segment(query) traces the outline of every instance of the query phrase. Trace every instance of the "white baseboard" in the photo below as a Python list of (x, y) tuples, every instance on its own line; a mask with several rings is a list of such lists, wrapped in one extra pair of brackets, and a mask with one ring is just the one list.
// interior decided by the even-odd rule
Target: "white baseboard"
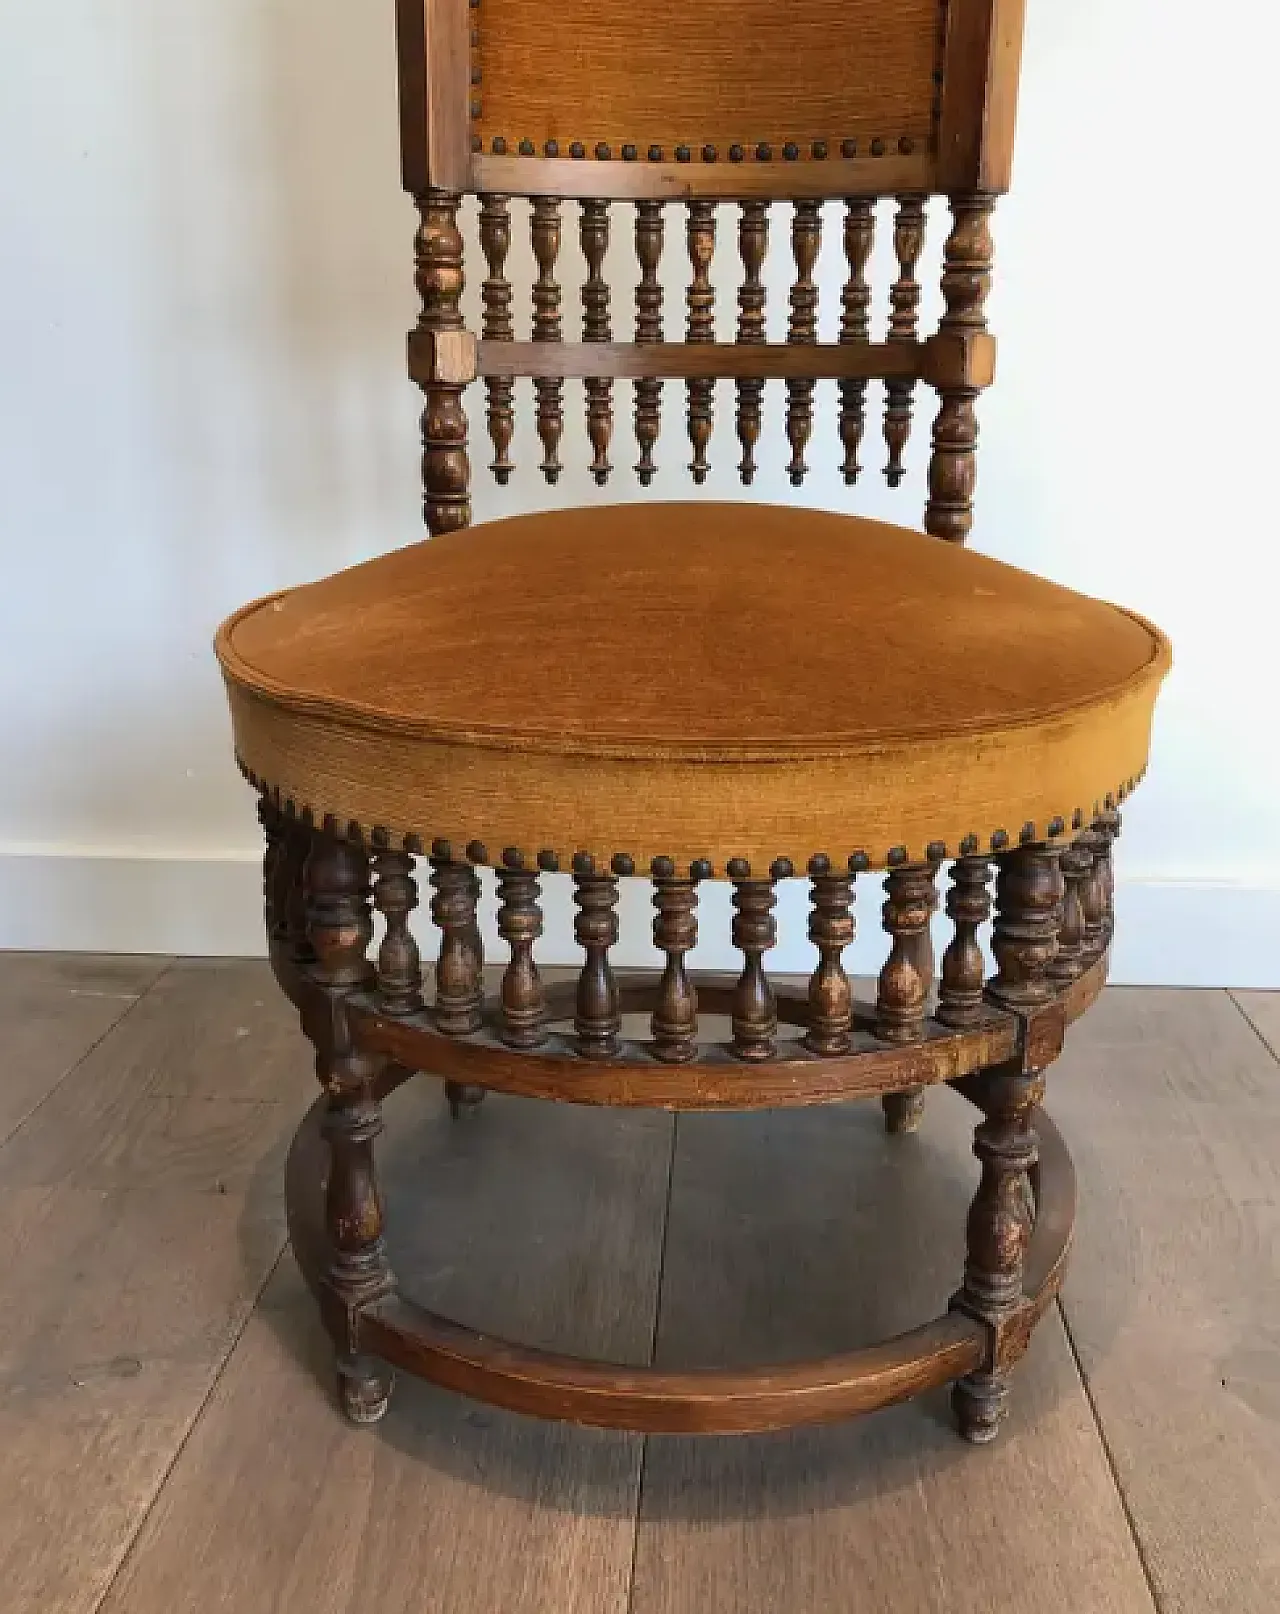
[[(42, 849), (0, 852), (0, 948), (208, 956), (258, 956), (263, 952), (260, 862), (256, 856), (115, 855)], [(1280, 887), (1188, 879), (1121, 879), (1117, 896), (1118, 922), (1112, 979), (1119, 984), (1280, 989)], [(551, 881), (547, 895), (547, 930), (538, 955), (547, 963), (575, 964), (580, 956), (572, 941), (571, 908), (566, 881)], [(804, 898), (798, 888), (787, 893), (780, 908), (783, 934), (794, 939), (771, 956), (771, 966), (780, 974), (811, 969), (811, 951), (803, 939)], [(647, 903), (640, 889), (627, 891), (623, 906), (623, 944), (615, 954), (619, 965), (649, 965), (656, 957), (647, 944)], [(692, 961), (701, 967), (733, 968), (736, 957), (727, 943), (727, 900), (724, 913), (703, 927), (709, 942)], [(860, 939), (850, 964), (860, 972), (874, 971), (880, 943), (863, 901)], [(707, 892), (705, 906), (720, 905), (723, 891)], [(946, 945), (945, 920), (937, 931), (939, 945)], [(723, 929), (724, 946), (709, 943)]]

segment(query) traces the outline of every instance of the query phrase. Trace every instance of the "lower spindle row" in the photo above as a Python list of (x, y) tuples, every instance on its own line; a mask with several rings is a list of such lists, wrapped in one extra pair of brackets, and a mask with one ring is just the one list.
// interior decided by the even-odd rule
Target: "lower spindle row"
[[(954, 929), (936, 977), (929, 923), (938, 904), (939, 864), (906, 864), (887, 873), (882, 914), (891, 949), (878, 981), (873, 1030), (884, 1043), (907, 1044), (923, 1040), (929, 1015), (951, 1029), (966, 1029), (981, 1020), (988, 1004), (1021, 1011), (1034, 1010), (1084, 972), (1104, 950), (1111, 932), (1111, 846), (1119, 830), (1119, 814), (1109, 812), (1067, 848), (1028, 845), (997, 857), (965, 856), (952, 863), (946, 909)], [(288, 939), (330, 987), (376, 986), (382, 1012), (397, 1017), (425, 1010), (420, 953), (409, 923), (419, 898), (412, 857), (398, 851), (364, 849), (323, 835), (313, 835), (300, 879), (296, 833), (268, 821), (267, 912), (272, 933)], [(439, 1031), (465, 1037), (483, 1028), (484, 950), (476, 914), (481, 884), (471, 864), (432, 858), (430, 914), (441, 936), (432, 1013)], [(812, 861), (809, 936), (819, 956), (809, 984), (805, 1047), (819, 1057), (839, 1057), (851, 1051), (854, 1027), (853, 991), (843, 958), (854, 937), (854, 879), (819, 858)], [(776, 884), (791, 868), (777, 864), (765, 880), (731, 866), (734, 944), (744, 957), (732, 998), (730, 1051), (745, 1062), (768, 1061), (778, 1053), (778, 1005), (763, 962), (777, 941)], [(698, 998), (685, 958), (697, 941), (698, 880), (672, 871), (653, 879), (653, 940), (664, 958), (647, 1048), (654, 1058), (676, 1065), (699, 1057)], [(574, 874), (575, 936), (585, 956), (576, 987), (574, 1035), (582, 1056), (607, 1060), (621, 1049), (622, 997), (609, 955), (619, 938), (617, 877), (585, 870)], [(549, 1035), (550, 1011), (533, 949), (543, 930), (538, 874), (523, 867), (498, 869), (498, 931), (510, 951), (500, 986), (500, 1037), (514, 1049), (535, 1049)], [(365, 962), (363, 949), (344, 952), (343, 979), (330, 978), (323, 938), (335, 932), (372, 939), (371, 905), (383, 915), (386, 929), (374, 965)], [(998, 972), (988, 980), (978, 933), (992, 916), (991, 877), (997, 871), (992, 947)]]

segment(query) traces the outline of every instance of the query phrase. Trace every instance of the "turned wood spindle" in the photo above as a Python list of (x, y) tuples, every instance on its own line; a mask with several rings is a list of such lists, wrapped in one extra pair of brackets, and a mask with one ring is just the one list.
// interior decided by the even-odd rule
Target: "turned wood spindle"
[(313, 837), (305, 871), (307, 926), (316, 961), (313, 978), (330, 996), (330, 1008), (317, 1049), (317, 1070), (329, 1097), (322, 1128), (331, 1156), (325, 1191), (325, 1220), (330, 1249), (326, 1283), (345, 1313), (340, 1324), (331, 1323), (336, 1345), (339, 1389), (347, 1415), (357, 1422), (374, 1422), (385, 1410), (390, 1388), (389, 1374), (350, 1351), (356, 1308), (392, 1288), (393, 1281), (383, 1235), (384, 1217), (373, 1152), (374, 1141), (383, 1128), (374, 1086), (382, 1062), (355, 1047), (344, 1000), (351, 992), (367, 985), (373, 972), (366, 956), (373, 932), (368, 858), (363, 848), (322, 833)]
[[(766, 342), (765, 308), (766, 292), (761, 276), (768, 243), (769, 215), (767, 202), (749, 201), (741, 204), (739, 244), (744, 276), (738, 295), (739, 313), (737, 340), (738, 344), (759, 345)], [(763, 396), (766, 382), (761, 378), (744, 378), (737, 382), (737, 432), (742, 451), (739, 472), (743, 485), (751, 485), (756, 472), (755, 449), (761, 433)]]
[(1100, 861), (1100, 877), (1106, 937), (1108, 944), (1114, 931), (1114, 909), (1115, 885), (1114, 870), (1114, 848), (1122, 829), (1122, 814), (1109, 802), (1098, 822), (1098, 828), (1102, 838), (1102, 849)]
[[(774, 1057), (778, 1022), (776, 998), (763, 966), (763, 955), (777, 944), (777, 925), (772, 913), (776, 905), (775, 881), (734, 877), (733, 904), (735, 911), (732, 924), (732, 943), (744, 954), (744, 967), (735, 988), (732, 1003), (732, 1052), (739, 1058), (753, 1063)], [(735, 868), (732, 861), (729, 866), (731, 876)]]
[[(814, 273), (821, 243), (821, 204), (817, 200), (795, 202), (792, 226), (792, 247), (797, 276), (789, 297), (790, 309), (787, 339), (789, 343), (811, 345), (817, 342), (817, 316), (819, 295)], [(812, 432), (815, 380), (793, 379), (786, 382), (787, 398), (786, 431), (791, 450), (788, 474), (792, 486), (801, 486), (808, 470), (804, 455)]]
[(1085, 915), (1083, 901), (1084, 887), (1093, 870), (1093, 855), (1089, 848), (1076, 843), (1064, 849), (1061, 854), (1060, 863), (1064, 886), (1064, 893), (1057, 951), (1047, 968), (1053, 981), (1068, 984), (1077, 978), (1085, 969)]
[[(535, 342), (557, 343), (562, 341), (561, 288), (554, 274), (561, 245), (560, 201), (549, 197), (535, 197), (532, 204), (531, 237), (538, 273), (533, 289), (533, 314), (532, 337)], [(560, 474), (559, 446), (563, 429), (563, 381), (559, 378), (535, 378), (537, 432), (544, 451), (540, 469), (548, 484), (557, 483)]]
[[(891, 312), (887, 335), (889, 342), (914, 342), (918, 335), (921, 288), (917, 278), (917, 266), (924, 246), (926, 218), (924, 196), (911, 195), (900, 197), (895, 220), (893, 242), (899, 273), (890, 291)], [(884, 437), (889, 452), (884, 474), (890, 487), (898, 487), (905, 473), (902, 460), (911, 432), (914, 383), (911, 379), (891, 379), (886, 382)]]
[[(1030, 1174), (1038, 1156), (1031, 1114), (1043, 1095), (1044, 1081), (1038, 1070), (1024, 1070), (1015, 1064), (990, 1068), (971, 1080), (965, 1090), (986, 1116), (975, 1131), (974, 1150), (983, 1172), (968, 1218), (964, 1281), (954, 1305), (988, 1324), (992, 1339), (986, 1364), (957, 1383), (952, 1398), (963, 1436), (972, 1442), (992, 1440), (1007, 1407), (1010, 1368), (1025, 1349), (1028, 1331), (1016, 1321), (1027, 1304), (1023, 1294), (1024, 1263), (1032, 1228)], [(993, 945), (999, 972), (987, 985), (987, 996), (1001, 1007), (1025, 1013), (1045, 1005), (1055, 993), (1049, 970), (1054, 958), (1064, 893), (1059, 850), (1033, 843), (998, 858), (997, 901)]]
[[(608, 202), (600, 200), (585, 200), (581, 203), (580, 242), (589, 273), (582, 288), (584, 342), (610, 342), (609, 286), (603, 275), (603, 266), (609, 243), (609, 221)], [(613, 429), (612, 402), (612, 382), (601, 378), (587, 378), (584, 384), (587, 403), (587, 430), (593, 453), (590, 471), (597, 485), (605, 485), (612, 469), (607, 455)]]
[(1080, 881), (1079, 894), (1083, 932), (1083, 947), (1086, 957), (1091, 961), (1105, 949), (1107, 942), (1105, 885), (1101, 859), (1102, 838), (1094, 826), (1078, 836), (1074, 846), (1088, 862)]
[(809, 984), (809, 1028), (804, 1042), (811, 1051), (826, 1056), (841, 1056), (850, 1050), (853, 1020), (851, 983), (843, 965), (843, 954), (855, 938), (855, 924), (852, 909), (854, 880), (846, 874), (813, 873), (809, 935), (820, 957)]
[[(688, 312), (686, 338), (690, 344), (713, 343), (715, 338), (715, 291), (710, 276), (716, 236), (716, 210), (714, 202), (700, 200), (687, 203), (687, 248), (693, 275), (687, 293)], [(715, 381), (711, 378), (694, 378), (686, 382), (688, 403), (688, 433), (694, 456), (689, 467), (695, 484), (704, 484), (709, 473), (708, 450), (713, 426)]]
[(1010, 1371), (1025, 1350), (1029, 1332), (1017, 1319), (1027, 1304), (1023, 1291), (1025, 1259), (1032, 1232), (1030, 1173), (1037, 1160), (1037, 1142), (1030, 1118), (1043, 1092), (1043, 1078), (1000, 1065), (973, 1077), (965, 1090), (985, 1113), (974, 1134), (974, 1152), (981, 1165), (981, 1178), (966, 1221), (966, 1256), (962, 1286), (951, 1304), (988, 1325), (991, 1334), (985, 1366), (961, 1379), (952, 1390), (952, 1402), (963, 1438), (978, 1445), (994, 1439), (1008, 1407)]
[[(844, 244), (849, 273), (842, 293), (842, 312), (838, 340), (843, 344), (869, 344), (871, 292), (867, 277), (867, 269), (874, 243), (875, 222), (874, 205), (870, 199), (850, 199), (846, 205)], [(840, 403), (839, 430), (843, 451), (842, 474), (847, 485), (855, 484), (860, 473), (859, 453), (865, 430), (867, 381), (847, 378), (839, 383)]]
[(306, 969), (314, 962), (314, 952), (308, 933), (305, 870), (315, 833), (309, 825), (285, 816), (283, 823), (283, 837), (278, 868), (277, 890), (281, 893), (282, 909), (283, 940), (294, 963)]
[[(487, 194), (479, 197), (479, 229), (481, 245), (489, 270), (481, 289), (483, 312), (482, 335), (485, 340), (507, 342), (515, 340), (511, 312), (513, 293), (505, 269), (511, 238), (509, 199), (507, 195)], [(512, 377), (486, 377), (487, 422), (494, 453), (491, 471), (499, 485), (507, 484), (514, 469), (509, 453), (514, 431), (514, 382)]]
[(577, 982), (575, 1028), (582, 1054), (597, 1057), (612, 1057), (617, 1051), (622, 1022), (619, 988), (609, 961), (609, 952), (619, 939), (619, 922), (615, 910), (620, 896), (616, 878), (588, 873), (574, 873), (574, 896), (578, 911), (575, 917), (575, 938), (587, 956)]
[(964, 1029), (980, 1021), (983, 1013), (985, 962), (978, 938), (979, 929), (991, 918), (990, 861), (982, 856), (965, 856), (954, 862), (951, 872), (952, 883), (947, 897), (946, 910), (955, 927), (953, 937), (943, 954), (937, 1019), (953, 1029)]
[(654, 904), (657, 911), (653, 927), (654, 943), (665, 954), (665, 964), (651, 1021), (653, 1055), (666, 1063), (683, 1063), (695, 1058), (697, 1051), (698, 1011), (697, 994), (685, 966), (685, 955), (697, 942), (697, 886), (695, 880), (677, 877), (670, 862), (660, 859), (654, 870)]
[(499, 906), (497, 916), (497, 930), (510, 949), (510, 958), (501, 983), (501, 1001), (503, 1017), (502, 1040), (513, 1048), (532, 1048), (545, 1040), (548, 1009), (543, 986), (533, 955), (533, 945), (543, 930), (542, 913), (538, 902), (539, 882), (537, 874), (522, 868), (504, 867), (497, 871)]
[(1047, 1003), (1054, 996), (1054, 986), (1048, 971), (1057, 951), (1057, 934), (1062, 916), (1064, 885), (1059, 850), (1045, 845), (1029, 845), (1003, 855), (998, 860), (996, 911), (991, 945), (998, 971), (986, 985), (986, 996), (1001, 1007), (1024, 1013)]
[(411, 1014), (423, 1007), (421, 964), (419, 948), (410, 928), (410, 916), (418, 905), (418, 889), (414, 874), (414, 859), (407, 853), (385, 850), (375, 854), (374, 904), (385, 920), (385, 930), (377, 961), (377, 982), (383, 1011), (392, 1016)]
[(259, 798), (258, 816), (265, 840), (263, 863), (263, 895), (265, 928), (269, 942), (283, 940), (285, 935), (285, 919), (288, 893), (284, 878), (286, 866), (286, 836), (284, 816), (267, 795)]
[(449, 1036), (462, 1036), (478, 1031), (482, 1022), (483, 983), (482, 978), (483, 957), (476, 915), (480, 884), (474, 870), (466, 863), (435, 857), (431, 858), (433, 896), (430, 907), (432, 919), (442, 934), (436, 973), (435, 1019), (438, 1029)]
[[(977, 417), (975, 405), (979, 389), (969, 384), (940, 388), (940, 405), (934, 424), (925, 525), (928, 532), (947, 541), (963, 543), (971, 530), (976, 472)], [(943, 292), (946, 306), (939, 332), (965, 337), (987, 331), (985, 304), (990, 289), (993, 248), (989, 225), (995, 197), (974, 193), (951, 198), (953, 225), (944, 250)]]
[(936, 906), (935, 869), (931, 864), (908, 864), (891, 870), (885, 882), (886, 900), (883, 909), (883, 924), (892, 944), (889, 957), (879, 977), (877, 1001), (876, 1032), (880, 1039), (900, 1045), (922, 1040), (931, 981), (924, 965), (925, 945), (931, 917)]
[[(467, 527), (470, 522), (470, 467), (467, 451), (467, 421), (462, 399), (462, 385), (432, 379), (423, 384), (426, 405), (422, 416), (424, 517), (432, 535)], [(464, 286), (463, 241), (456, 219), (462, 198), (456, 193), (432, 190), (415, 198), (421, 220), (415, 239), (415, 281), (423, 304), (417, 327), (422, 331), (438, 335), (464, 330), (460, 301)]]
[[(636, 204), (635, 244), (641, 272), (635, 295), (637, 312), (635, 338), (637, 344), (662, 342), (663, 337), (663, 289), (658, 275), (664, 240), (663, 204), (656, 201), (641, 201)], [(660, 431), (662, 384), (660, 380), (645, 378), (635, 382), (635, 431), (640, 457), (635, 471), (642, 486), (650, 485), (657, 470), (652, 455)]]

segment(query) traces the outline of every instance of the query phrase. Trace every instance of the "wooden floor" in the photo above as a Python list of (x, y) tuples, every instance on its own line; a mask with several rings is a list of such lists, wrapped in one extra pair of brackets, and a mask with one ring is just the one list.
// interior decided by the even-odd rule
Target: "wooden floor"
[[(285, 1247), (279, 1182), (286, 1141), (314, 1090), (306, 1049), (260, 963), (0, 956), (0, 1301), (0, 1607), (8, 1614), (293, 1614), (817, 1614), (824, 1612), (1277, 1614), (1280, 1585), (1280, 995), (1114, 989), (1078, 1028), (1050, 1084), (1050, 1106), (1075, 1154), (1083, 1193), (1079, 1242), (1062, 1304), (1037, 1334), (1002, 1441), (978, 1451), (956, 1441), (942, 1394), (844, 1427), (779, 1437), (650, 1439), (537, 1424), (403, 1380), (382, 1425), (357, 1432), (333, 1410), (328, 1349)], [(933, 1097), (919, 1138), (886, 1140), (876, 1105), (739, 1117), (597, 1112), (492, 1098), (472, 1123), (450, 1124), (433, 1081), (394, 1096), (383, 1150), (396, 1265), (422, 1300), (531, 1342), (641, 1362), (781, 1360), (867, 1341), (941, 1309), (959, 1274), (962, 1217), (973, 1179), (968, 1111), (947, 1092)]]

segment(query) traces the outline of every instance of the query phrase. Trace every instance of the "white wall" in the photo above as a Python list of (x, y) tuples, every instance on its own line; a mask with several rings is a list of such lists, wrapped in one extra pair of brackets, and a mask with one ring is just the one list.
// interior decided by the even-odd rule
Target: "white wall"
[[(414, 217), (398, 189), (391, 0), (6, 0), (0, 15), (0, 667), (0, 945), (247, 952), (259, 946), (253, 803), (231, 764), (221, 691), (208, 645), (216, 620), (245, 598), (412, 539), (417, 533), (416, 396), (402, 379), (403, 333), (415, 314), (408, 253)], [(1001, 382), (984, 403), (977, 546), (1067, 583), (1138, 606), (1173, 634), (1179, 658), (1160, 710), (1151, 778), (1127, 811), (1120, 972), (1128, 979), (1280, 985), (1280, 781), (1274, 703), (1277, 582), (1275, 310), (1267, 245), (1277, 13), (1261, 0), (1225, 0), (1210, 13), (1186, 0), (1031, 0), (1017, 184), (998, 216), (994, 327), (1001, 338)], [(807, 502), (842, 508), (829, 389), (823, 389)], [(926, 431), (914, 443), (911, 486), (891, 498), (872, 476), (856, 508), (918, 522)], [(505, 502), (480, 479), (476, 516), (554, 501), (526, 475)], [(776, 400), (759, 497), (788, 498)], [(720, 430), (714, 494), (737, 497), (732, 430)], [(736, 256), (726, 221), (721, 254), (725, 306), (732, 302)], [(831, 230), (823, 262), (829, 321), (840, 276)], [(548, 952), (570, 956), (559, 896)], [(576, 471), (554, 502), (597, 497)], [(655, 492), (682, 497), (686, 483), (674, 471)], [(684, 458), (676, 431), (663, 443), (668, 466)], [(778, 962), (808, 967), (803, 944)]]

